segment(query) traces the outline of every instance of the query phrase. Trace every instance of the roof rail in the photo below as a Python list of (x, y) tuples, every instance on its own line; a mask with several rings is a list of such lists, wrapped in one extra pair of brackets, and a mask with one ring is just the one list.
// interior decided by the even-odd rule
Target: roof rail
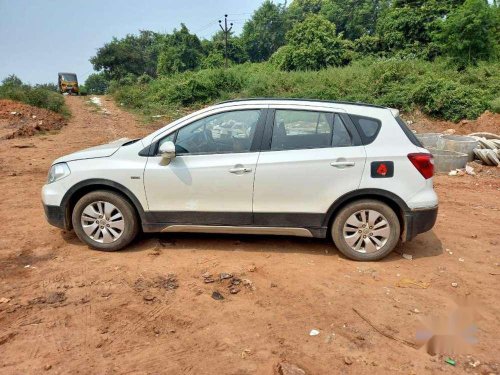
[(219, 102), (215, 105), (220, 104), (231, 103), (235, 102), (248, 101), (271, 100), (276, 100), (276, 101), (280, 100), (287, 101), (303, 101), (320, 102), (324, 103), (337, 104), (356, 105), (376, 108), (380, 108), (384, 109), (388, 107), (360, 102), (339, 101), (325, 100), (320, 99), (302, 98), (280, 98), (258, 97), (253, 98), (245, 98), (235, 99)]

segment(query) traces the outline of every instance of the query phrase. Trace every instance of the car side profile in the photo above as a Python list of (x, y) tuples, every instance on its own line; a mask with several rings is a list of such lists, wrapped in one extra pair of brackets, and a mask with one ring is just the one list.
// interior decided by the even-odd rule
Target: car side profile
[(141, 139), (123, 139), (61, 157), (52, 164), (47, 183), (42, 190), (42, 199), (49, 224), (68, 230), (73, 228), (78, 237), (92, 248), (107, 251), (119, 250), (128, 245), (139, 232), (194, 232), (286, 235), (323, 238), (331, 237), (339, 251), (353, 260), (378, 260), (389, 254), (400, 240), (406, 241), (432, 228), (437, 218), (438, 199), (433, 187), (433, 158), (401, 120), (397, 110), (367, 104), (286, 99), (250, 99), (224, 102), (201, 110), (173, 122)]

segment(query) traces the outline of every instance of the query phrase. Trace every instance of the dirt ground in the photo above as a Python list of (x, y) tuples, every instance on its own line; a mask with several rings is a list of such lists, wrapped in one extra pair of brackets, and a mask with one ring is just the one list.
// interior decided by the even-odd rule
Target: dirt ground
[[(486, 174), (475, 176), (438, 176), (434, 181), (441, 201), (438, 220), (434, 229), (399, 247), (383, 261), (370, 263), (354, 262), (341, 257), (329, 240), (260, 236), (170, 234), (143, 235), (125, 251), (110, 253), (92, 251), (80, 242), (72, 232), (66, 233), (46, 223), (39, 194), (52, 160), (61, 155), (118, 138), (144, 135), (152, 130), (136, 122), (132, 115), (123, 112), (110, 101), (103, 101), (110, 114), (102, 114), (79, 97), (67, 97), (67, 102), (73, 116), (61, 132), (20, 139), (0, 140), (0, 218), (0, 374), (274, 374), (279, 363), (295, 364), (309, 374), (350, 374), (497, 373), (500, 369), (499, 321), (500, 179)], [(462, 354), (448, 353), (456, 362), (455, 366), (445, 363), (446, 356), (430, 356), (424, 348), (415, 349), (416, 334), (423, 321), (430, 316), (443, 317), (449, 323), (465, 322), (461, 327), (476, 339)], [(474, 318), (459, 320), (451, 315), (460, 299), (474, 300)], [(231, 273), (233, 277), (219, 282), (220, 273)], [(221, 301), (211, 297), (216, 290), (225, 298)], [(230, 294), (230, 285), (239, 289), (237, 294)], [(402, 253), (412, 255), (412, 261), (402, 257)], [(17, 148), (26, 143), (33, 145), (26, 148)], [(314, 328), (319, 335), (309, 335)]]

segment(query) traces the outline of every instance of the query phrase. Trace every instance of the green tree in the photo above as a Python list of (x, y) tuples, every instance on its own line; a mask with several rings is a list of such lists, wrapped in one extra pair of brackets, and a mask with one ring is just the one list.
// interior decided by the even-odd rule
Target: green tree
[(281, 70), (316, 70), (330, 66), (337, 66), (343, 64), (345, 55), (344, 44), (341, 39), (336, 34), (335, 25), (327, 20), (324, 16), (312, 14), (307, 17), (304, 21), (297, 24), (287, 33), (287, 44), (279, 49), (272, 57), (272, 62), (278, 66)]
[[(232, 31), (228, 34), (228, 58), (231, 62), (239, 64), (248, 61), (248, 56), (244, 47), (242, 38), (236, 37)], [(224, 58), (225, 46), (225, 40), (224, 33), (220, 30), (212, 36), (211, 41), (206, 41), (204, 46), (205, 50), (208, 54), (221, 54)]]
[(254, 12), (251, 19), (244, 24), (242, 35), (242, 43), (251, 62), (259, 62), (267, 60), (278, 48), (285, 44), (285, 35), (287, 30), (286, 13), (286, 9), (284, 5), (279, 4), (275, 4), (269, 0), (265, 0), (263, 4)]
[(500, 32), (499, 27), (498, 8), (494, 8), (488, 4), (487, 0), (466, 0), (464, 4), (453, 11), (449, 15), (442, 23), (441, 31), (435, 34), (436, 41), (441, 44), (444, 52), (450, 56), (462, 66), (477, 63), (478, 60), (487, 60), (495, 56), (498, 45)]
[(324, 6), (325, 0), (293, 0), (287, 10), (287, 17), (291, 24), (304, 21), (306, 17), (312, 14), (319, 14)]
[(156, 67), (158, 58), (159, 46), (164, 36), (150, 31), (140, 31), (139, 35), (128, 35), (122, 39), (113, 38), (112, 41), (99, 48), (95, 56), (91, 57), (90, 61), (96, 71), (103, 71), (108, 79), (118, 80), (124, 77), (128, 74), (132, 74), (138, 76), (145, 73), (151, 76), (156, 76)]
[(181, 24), (181, 28), (179, 30), (175, 29), (172, 34), (167, 36), (166, 38), (158, 59), (157, 69), (157, 73), (161, 75), (166, 75), (189, 70), (193, 70), (198, 68), (204, 55), (203, 47), (201, 42), (195, 34), (191, 34), (188, 29), (184, 24)]
[(386, 1), (376, 0), (324, 0), (320, 14), (324, 15), (327, 19), (335, 24), (338, 33), (342, 33), (345, 38), (353, 40), (359, 38), (365, 34), (372, 35), (375, 33), (377, 20), (380, 13), (386, 6)]
[(2, 85), (6, 87), (21, 87), (23, 84), (21, 79), (14, 74), (11, 74), (2, 80)]
[(384, 9), (388, 7), (388, 0), (294, 0), (290, 5), (288, 9), (288, 17), (291, 23), (300, 22), (304, 20), (309, 14), (319, 14), (324, 15), (327, 19), (335, 24), (338, 34), (342, 33), (345, 38), (353, 40), (359, 38), (365, 34), (373, 35), (376, 30), (376, 23), (379, 15)]
[(457, 7), (464, 0), (396, 0), (388, 7), (382, 11), (377, 21), (377, 33), (380, 38), (383, 49), (391, 53), (402, 51), (407, 54), (409, 53), (428, 58), (432, 58), (437, 53), (436, 48), (432, 45), (433, 35), (439, 28), (439, 23), (442, 19), (447, 17), (448, 13)]
[(201, 64), (201, 68), (204, 69), (220, 68), (224, 67), (225, 60), (224, 57), (223, 53), (220, 52), (216, 50), (212, 50), (214, 51), (209, 52), (209, 54), (202, 59)]
[(86, 80), (84, 85), (88, 93), (93, 94), (101, 95), (107, 92), (109, 86), (109, 82), (103, 72), (98, 73), (94, 73), (90, 74)]

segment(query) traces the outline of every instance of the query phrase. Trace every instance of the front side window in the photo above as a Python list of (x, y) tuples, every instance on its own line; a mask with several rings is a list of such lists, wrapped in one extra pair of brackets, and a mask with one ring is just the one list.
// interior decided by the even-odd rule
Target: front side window
[(163, 139), (160, 144), (166, 140), (170, 140), (175, 143), (177, 155), (190, 154), (224, 153), (249, 152), (252, 144), (261, 111), (258, 109), (254, 110), (248, 110), (234, 111), (216, 114), (203, 118), (183, 127), (176, 132)]
[(275, 115), (271, 146), (271, 150), (284, 150), (301, 149), (350, 146), (353, 143), (351, 137), (340, 117), (331, 113), (295, 110), (276, 110)]

